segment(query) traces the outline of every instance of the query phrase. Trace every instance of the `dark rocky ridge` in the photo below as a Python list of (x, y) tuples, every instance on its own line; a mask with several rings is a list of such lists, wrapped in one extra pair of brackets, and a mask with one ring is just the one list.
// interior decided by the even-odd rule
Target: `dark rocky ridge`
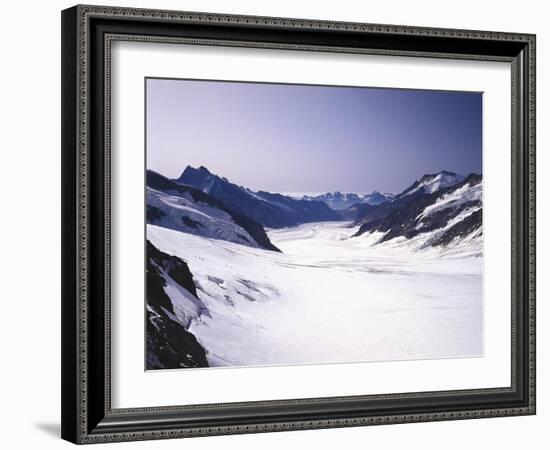
[[(393, 202), (379, 205), (361, 205), (357, 207), (358, 213), (356, 223), (361, 225), (355, 236), (361, 235), (367, 232), (377, 231), (386, 233), (379, 242), (384, 242), (400, 236), (410, 239), (421, 233), (432, 231), (443, 227), (451, 220), (467, 208), (474, 206), (481, 206), (481, 201), (470, 201), (439, 210), (420, 220), (419, 217), (425, 208), (435, 203), (442, 195), (453, 192), (466, 185), (473, 186), (481, 182), (481, 175), (471, 174), (461, 182), (453, 186), (443, 188), (433, 193), (425, 193), (421, 190), (405, 196), (400, 194)], [(431, 245), (447, 245), (455, 236), (465, 236), (477, 227), (481, 227), (481, 209), (478, 214), (473, 214), (467, 217), (468, 223), (460, 222), (449, 229)], [(414, 184), (405, 191), (413, 189)]]
[(435, 246), (445, 246), (452, 242), (455, 238), (460, 237), (467, 236), (475, 230), (481, 228), (482, 224), (482, 210), (480, 209), (470, 215), (460, 222), (454, 225), (447, 230), (437, 239), (431, 244)]
[[(186, 263), (177, 257), (168, 255), (157, 249), (154, 245), (147, 241), (147, 287), (146, 291), (147, 301), (147, 369), (166, 369), (196, 367), (208, 367), (208, 363), (205, 350), (193, 334), (188, 331), (179, 321), (175, 320), (175, 314), (172, 303), (165, 291), (166, 282), (161, 273), (160, 268), (166, 272), (172, 280), (192, 294), (200, 305), (192, 275)], [(203, 304), (203, 312), (207, 311)]]
[(255, 193), (245, 188), (232, 183), (226, 179), (213, 174), (202, 166), (198, 169), (188, 166), (178, 179), (174, 181), (181, 185), (191, 186), (221, 201), (229, 208), (251, 218), (264, 226), (272, 228), (280, 228), (294, 226), (304, 223), (322, 221), (333, 221), (342, 220), (341, 216), (330, 208), (326, 203), (319, 201), (298, 200), (284, 195), (261, 191)]

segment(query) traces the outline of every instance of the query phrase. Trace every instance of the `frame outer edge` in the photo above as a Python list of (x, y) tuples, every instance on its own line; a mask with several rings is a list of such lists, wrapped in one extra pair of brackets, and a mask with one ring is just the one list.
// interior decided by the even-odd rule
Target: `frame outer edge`
[(79, 385), (77, 364), (79, 346), (77, 340), (78, 317), (77, 302), (78, 295), (77, 280), (77, 269), (78, 265), (76, 245), (78, 237), (77, 232), (77, 183), (76, 176), (77, 156), (76, 152), (77, 140), (77, 55), (77, 26), (78, 8), (74, 7), (62, 11), (61, 16), (62, 29), (61, 60), (61, 90), (62, 94), (61, 111), (62, 191), (61, 195), (62, 211), (61, 223), (62, 259), (61, 275), (62, 279), (61, 299), (62, 303), (61, 334), (61, 437), (75, 443), (79, 441), (78, 430), (78, 408), (77, 401)]
[(77, 415), (78, 419), (77, 444), (93, 442), (89, 433), (88, 371), (89, 331), (89, 320), (90, 312), (88, 304), (90, 297), (88, 288), (89, 244), (89, 215), (90, 205), (88, 195), (90, 182), (89, 149), (89, 128), (90, 108), (88, 94), (90, 88), (88, 81), (89, 75), (90, 39), (88, 27), (89, 19), (87, 8), (81, 5), (76, 5), (77, 21), (76, 25), (78, 46), (76, 66), (78, 112), (76, 120), (77, 139), (75, 150), (77, 157), (77, 187), (78, 191), (77, 206), (77, 220), (78, 224), (77, 237), (77, 261), (78, 265), (77, 282), (78, 289), (77, 298), (78, 317), (76, 338), (78, 342), (78, 366)]
[(268, 27), (275, 26), (282, 29), (308, 29), (369, 32), (376, 32), (384, 34), (420, 35), (475, 39), (528, 42), (532, 40), (535, 34), (479, 30), (458, 29), (435, 27), (417, 26), (355, 22), (270, 16), (263, 16), (200, 12), (196, 11), (180, 11), (161, 9), (119, 7), (115, 6), (103, 6), (87, 4), (79, 4), (78, 8), (85, 14), (101, 16), (111, 16), (170, 21), (182, 23), (224, 24), (243, 25), (251, 27)]
[[(62, 283), (62, 354), (62, 437), (75, 443), (90, 443), (247, 433), (397, 423), (402, 423), (535, 414), (535, 168), (535, 35), (524, 34), (387, 25), (365, 24), (299, 19), (244, 16), (99, 6), (79, 5), (62, 12), (63, 39), (62, 56), (62, 156), (63, 178), (62, 206), (63, 242)], [(88, 101), (89, 20), (92, 16), (123, 17), (184, 23), (215, 24), (239, 24), (254, 27), (275, 27), (281, 29), (311, 29), (368, 32), (453, 38), (454, 37), (524, 43), (528, 52), (528, 107), (524, 119), (528, 124), (527, 156), (528, 170), (528, 254), (529, 315), (528, 366), (529, 380), (527, 405), (519, 407), (402, 415), (363, 417), (345, 419), (285, 422), (215, 427), (201, 427), (160, 431), (142, 431), (102, 434), (88, 429), (87, 374), (88, 349), (87, 322), (89, 294), (87, 289), (88, 277), (88, 190), (89, 186), (88, 149), (89, 108)]]
[(536, 34), (529, 36), (528, 50), (529, 66), (528, 72), (529, 76), (528, 83), (529, 90), (528, 101), (528, 150), (529, 178), (528, 187), (529, 209), (528, 238), (529, 249), (528, 250), (529, 277), (528, 281), (529, 293), (528, 301), (529, 305), (529, 312), (528, 316), (529, 326), (529, 385), (528, 392), (529, 398), (528, 407), (531, 414), (536, 414)]

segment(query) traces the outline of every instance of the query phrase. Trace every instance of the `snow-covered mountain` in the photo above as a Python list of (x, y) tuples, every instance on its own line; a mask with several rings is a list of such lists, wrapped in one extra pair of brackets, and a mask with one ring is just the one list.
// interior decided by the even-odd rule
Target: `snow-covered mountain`
[(444, 170), (435, 174), (426, 174), (416, 181), (402, 192), (396, 195), (392, 194), (380, 194), (376, 191), (371, 194), (374, 198), (355, 203), (340, 212), (344, 219), (351, 220), (359, 224), (363, 223), (367, 220), (384, 217), (389, 212), (399, 208), (403, 205), (409, 202), (408, 196), (414, 197), (424, 194), (431, 194), (437, 192), (442, 189), (453, 186), (463, 181), (466, 177), (449, 171)]
[(270, 241), (261, 225), (248, 217), (227, 207), (219, 200), (203, 192), (188, 186), (180, 185), (153, 171), (147, 171), (147, 222), (163, 227), (204, 237), (224, 240), (252, 247), (259, 247), (275, 251), (279, 251)]
[(451, 177), (446, 178), (429, 175), (424, 177), (418, 182), (397, 196), (393, 202), (363, 208), (356, 222), (361, 225), (355, 236), (360, 236), (366, 233), (378, 233), (380, 242), (384, 242), (400, 237), (407, 239), (421, 237), (423, 246), (446, 246), (458, 244), (462, 240), (479, 240), (482, 234), (482, 175), (472, 174), (465, 178), (454, 175), (452, 180), (463, 179), (457, 183), (452, 182)]
[(340, 216), (323, 202), (315, 201), (298, 200), (285, 195), (260, 191), (256, 192), (241, 186), (232, 183), (228, 180), (211, 173), (208, 169), (201, 165), (198, 169), (188, 166), (179, 178), (173, 181), (181, 185), (191, 186), (219, 200), (232, 210), (243, 214), (263, 225), (270, 228), (282, 228), (310, 222), (342, 220)]
[(364, 195), (362, 203), (366, 203), (372, 205), (377, 205), (388, 201), (392, 201), (395, 197), (395, 194), (391, 193), (381, 193), (377, 191), (372, 192)]
[(453, 186), (463, 181), (465, 177), (452, 172), (444, 170), (435, 174), (430, 174), (424, 175), (421, 179), (416, 181), (408, 188), (403, 191), (398, 197), (402, 197), (419, 192), (426, 193), (433, 193), (443, 188)]
[(418, 195), (435, 193), (441, 189), (453, 186), (463, 181), (466, 177), (449, 171), (444, 170), (435, 174), (427, 174), (416, 180), (413, 184), (397, 195), (391, 193), (387, 197), (388, 202), (381, 202), (377, 204), (372, 202), (356, 203), (341, 213), (348, 220), (352, 220), (356, 223), (361, 224), (368, 220), (385, 216), (388, 212), (399, 208), (411, 200), (405, 197), (411, 196), (416, 198)]
[(303, 196), (303, 200), (314, 201), (321, 201), (327, 204), (332, 209), (338, 211), (346, 210), (353, 205), (363, 203), (375, 205), (392, 200), (395, 195), (387, 193), (383, 194), (377, 191), (368, 194), (344, 193), (337, 191), (313, 196), (309, 196), (307, 195)]

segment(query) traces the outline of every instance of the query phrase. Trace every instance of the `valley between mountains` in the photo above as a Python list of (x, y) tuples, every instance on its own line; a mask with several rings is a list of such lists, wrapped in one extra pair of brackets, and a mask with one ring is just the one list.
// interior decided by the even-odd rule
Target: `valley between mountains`
[(212, 173), (208, 169), (187, 167), (178, 179), (171, 180), (156, 172), (147, 171), (147, 369), (305, 364), (482, 356), (482, 343), (482, 176), (475, 174), (463, 176), (447, 171), (422, 176), (401, 193), (368, 193), (284, 194), (250, 190)]

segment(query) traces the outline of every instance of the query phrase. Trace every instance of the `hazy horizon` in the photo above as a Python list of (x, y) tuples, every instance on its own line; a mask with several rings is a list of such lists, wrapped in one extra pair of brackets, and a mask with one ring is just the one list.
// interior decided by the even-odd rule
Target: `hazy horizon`
[(171, 178), (178, 178), (187, 166), (205, 166), (209, 171), (234, 183), (251, 189), (283, 193), (366, 192), (400, 192), (425, 174), (447, 170), (463, 175), (482, 172), (482, 94), (477, 92), (460, 92), (375, 88), (161, 79), (147, 79), (147, 168)]

